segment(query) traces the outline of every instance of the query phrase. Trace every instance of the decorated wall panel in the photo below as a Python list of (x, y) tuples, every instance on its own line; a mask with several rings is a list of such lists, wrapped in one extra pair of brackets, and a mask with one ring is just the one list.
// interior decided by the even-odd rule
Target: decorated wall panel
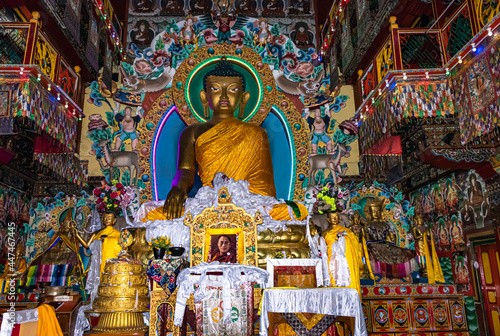
[(499, 89), (500, 85), (500, 51), (495, 48), (491, 48), (491, 52), (486, 52), (469, 62), (456, 73), (454, 74), (452, 79), (456, 108), (459, 118), (461, 133), (461, 140), (462, 144), (468, 143), (476, 138), (489, 133), (500, 124), (500, 93)]

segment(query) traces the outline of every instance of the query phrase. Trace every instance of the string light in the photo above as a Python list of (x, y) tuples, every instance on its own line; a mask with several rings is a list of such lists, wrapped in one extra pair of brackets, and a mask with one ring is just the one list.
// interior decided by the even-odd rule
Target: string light
[(65, 105), (66, 110), (68, 107), (68, 102), (66, 100)]
[(449, 75), (450, 74), (449, 69), (450, 68), (446, 68), (446, 75)]
[(429, 72), (425, 72), (426, 77), (428, 80), (429, 76)]
[(460, 65), (463, 61), (462, 62), (462, 57), (460, 56), (458, 56), (458, 63), (460, 63)]
[(403, 73), (403, 79), (406, 80), (407, 78), (407, 77), (406, 73)]
[(475, 43), (472, 43), (472, 51), (475, 52), (476, 52), (477, 49)]
[(382, 91), (379, 87), (378, 91), (379, 95), (382, 95)]
[(20, 75), (23, 75), (24, 73), (24, 67), (20, 67)]
[(59, 102), (61, 98), (60, 97), (60, 93), (57, 93), (57, 99)]
[(372, 96), (372, 104), (376, 103), (375, 102), (375, 100)]
[(487, 28), (488, 36), (492, 36), (493, 34), (492, 30), (490, 29), (492, 28)]
[(386, 87), (389, 87), (389, 82), (390, 81), (386, 80)]
[(41, 74), (38, 74), (37, 77), (37, 81), (41, 81)]
[(366, 111), (368, 112), (369, 111), (369, 107), (367, 105), (366, 107)]
[(49, 82), (48, 87), (48, 91), (51, 91), (51, 85)]

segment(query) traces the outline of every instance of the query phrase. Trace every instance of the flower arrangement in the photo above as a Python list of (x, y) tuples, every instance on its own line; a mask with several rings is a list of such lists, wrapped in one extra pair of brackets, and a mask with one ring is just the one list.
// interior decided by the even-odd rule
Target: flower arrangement
[(151, 238), (150, 243), (149, 241), (149, 246), (152, 248), (160, 249), (161, 248), (168, 249), (170, 246), (171, 241), (169, 240), (171, 239), (166, 236), (162, 236), (164, 237)]
[(110, 211), (114, 212), (118, 214), (121, 210), (127, 207), (135, 197), (135, 193), (133, 189), (128, 186), (124, 187), (122, 183), (120, 183), (116, 180), (111, 181), (111, 186), (103, 183), (102, 187), (94, 189), (93, 194), (97, 197), (96, 204), (98, 211), (103, 212)]

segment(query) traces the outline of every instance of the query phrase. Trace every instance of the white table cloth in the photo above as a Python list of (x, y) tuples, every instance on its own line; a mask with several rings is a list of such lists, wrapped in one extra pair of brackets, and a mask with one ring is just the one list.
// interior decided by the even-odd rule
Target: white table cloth
[(260, 325), (260, 335), (264, 336), (268, 335), (269, 320), (268, 315), (269, 312), (282, 313), (311, 313), (350, 317), (355, 317), (355, 325), (354, 336), (363, 336), (367, 335), (366, 327), (360, 298), (357, 291), (351, 288), (322, 288), (300, 289), (270, 288), (264, 291), (262, 299)]
[(4, 313), (2, 323), (0, 329), (0, 336), (11, 336), (14, 326), (14, 324), (21, 324), (29, 322), (34, 322), (38, 321), (38, 309), (31, 309), (27, 310), (18, 311), (14, 312), (15, 316), (14, 320), (8, 311)]

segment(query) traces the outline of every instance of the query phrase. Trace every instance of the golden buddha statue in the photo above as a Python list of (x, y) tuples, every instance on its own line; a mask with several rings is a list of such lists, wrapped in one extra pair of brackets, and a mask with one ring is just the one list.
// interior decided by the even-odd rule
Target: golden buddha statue
[(371, 268), (370, 261), (366, 245), (366, 230), (363, 224), (360, 213), (356, 211), (351, 217), (351, 228), (354, 234), (358, 237), (359, 249), (360, 254), (364, 259), (360, 265), (360, 279), (370, 279), (368, 278), (375, 279)]
[(427, 232), (425, 225), (423, 215), (419, 214), (414, 217), (413, 235), (415, 242), (415, 248), (417, 255), (417, 262), (419, 266), (420, 270), (420, 276), (426, 278), (428, 277), (425, 260), (427, 250), (425, 245)]
[(26, 260), (24, 257), (24, 244), (21, 243), (16, 246), (15, 253), (15, 260), (12, 268), (8, 261), (6, 262), (3, 275), (2, 274), (1, 278), (8, 278), (6, 277), (15, 278), (20, 278), (26, 272), (27, 266)]
[[(360, 262), (362, 265), (362, 253), (361, 255), (357, 236), (350, 229), (340, 225), (340, 214), (336, 212), (328, 214), (328, 221), (329, 225), (327, 229), (320, 234), (326, 240), (328, 264), (329, 265), (333, 255), (332, 248), (332, 244), (336, 242), (340, 237), (345, 236), (345, 256), (349, 267), (350, 283), (347, 287), (356, 289), (361, 296), (360, 285)], [(330, 281), (335, 287), (335, 281), (330, 269)]]
[(167, 196), (163, 209), (166, 219), (181, 218), (183, 211), (183, 204), (194, 183), (197, 165), (199, 175), (204, 186), (210, 185), (216, 173), (223, 172), (230, 178), (248, 181), (250, 192), (268, 196), (276, 196), (270, 148), (268, 138), (264, 129), (256, 125), (243, 122), (234, 116), (239, 107), (239, 118), (243, 117), (245, 107), (250, 98), (250, 93), (244, 90), (246, 85), (244, 76), (234, 68), (223, 56), (214, 69), (208, 72), (204, 78), (204, 89), (200, 93), (200, 98), (203, 105), (205, 118), (209, 118), (209, 110), (213, 112), (211, 119), (204, 123), (193, 124), (185, 129), (180, 136), (178, 159), (178, 169), (171, 189)]
[(113, 227), (117, 220), (115, 212), (105, 212), (102, 218), (102, 221), (105, 227), (104, 228), (93, 233), (89, 239), (86, 242), (74, 227), (73, 230), (73, 234), (81, 245), (88, 249), (90, 245), (94, 240), (98, 239), (102, 240), (101, 256), (101, 260), (100, 269), (101, 275), (104, 271), (106, 261), (115, 258), (117, 258), (121, 250), (121, 246), (119, 242), (120, 238), (120, 232)]
[(415, 255), (414, 251), (404, 248), (398, 246), (398, 239), (394, 229), (389, 223), (382, 221), (382, 210), (384, 205), (383, 201), (377, 198), (375, 198), (368, 201), (369, 212), (367, 217), (368, 221), (366, 228), (367, 236), (369, 240), (367, 245), (370, 255), (370, 259), (383, 263), (393, 265), (402, 264), (412, 259)]
[(40, 256), (42, 259), (41, 264), (46, 265), (58, 265), (70, 263), (73, 264), (79, 263), (79, 243), (73, 233), (73, 229), (76, 228), (76, 223), (71, 218), (71, 211), (68, 211), (67, 214), (60, 225), (59, 229), (56, 234), (52, 237), (47, 246), (48, 246), (44, 253)]

